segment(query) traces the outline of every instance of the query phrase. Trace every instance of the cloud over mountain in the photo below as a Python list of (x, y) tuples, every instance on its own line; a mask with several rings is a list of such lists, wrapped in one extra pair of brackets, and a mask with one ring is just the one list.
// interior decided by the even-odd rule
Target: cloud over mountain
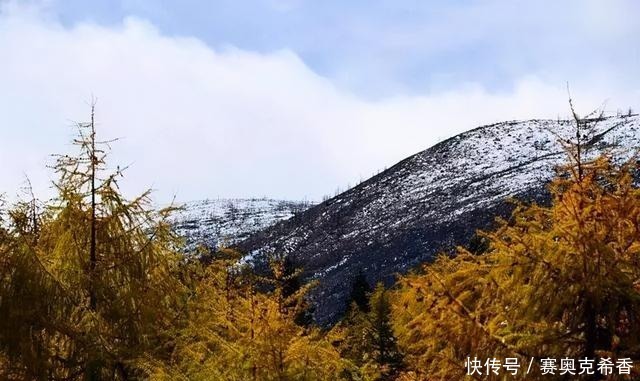
[[(0, 9), (0, 158), (0, 190), (13, 193), (27, 173), (39, 191), (46, 188), (50, 172), (42, 168), (49, 160), (46, 154), (60, 152), (73, 132), (72, 121), (86, 119), (91, 95), (98, 97), (98, 120), (103, 138), (123, 137), (115, 146), (115, 162), (132, 165), (125, 190), (138, 190), (150, 186), (160, 190), (159, 199), (166, 202), (175, 192), (181, 200), (220, 196), (235, 197), (266, 196), (292, 199), (316, 199), (340, 186), (344, 187), (434, 143), (476, 125), (513, 118), (554, 117), (567, 114), (565, 83), (548, 83), (535, 76), (521, 76), (507, 92), (492, 92), (475, 82), (423, 95), (392, 96), (375, 100), (367, 99), (337, 85), (332, 79), (317, 74), (291, 49), (262, 52), (244, 50), (230, 46), (213, 48), (197, 38), (168, 36), (148, 21), (131, 16), (118, 25), (106, 26), (86, 21), (67, 26), (40, 5), (18, 5), (14, 2), (3, 2)], [(603, 82), (571, 84), (585, 110), (609, 97), (612, 105), (624, 107), (638, 103), (638, 92), (610, 87)]]

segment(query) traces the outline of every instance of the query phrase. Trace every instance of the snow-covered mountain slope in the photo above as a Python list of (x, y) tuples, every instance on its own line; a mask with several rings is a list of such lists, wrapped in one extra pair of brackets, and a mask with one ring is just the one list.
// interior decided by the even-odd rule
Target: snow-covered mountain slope
[[(395, 274), (405, 272), (420, 263), (432, 259), (437, 253), (468, 242), (477, 229), (486, 228), (495, 221), (495, 216), (509, 214), (512, 205), (504, 201), (511, 197), (542, 202), (548, 199), (546, 185), (553, 176), (555, 167), (567, 159), (558, 138), (575, 136), (574, 121), (533, 120), (507, 122), (480, 127), (447, 140), (402, 161), (391, 168), (345, 192), (287, 220), (252, 235), (237, 245), (251, 258), (259, 260), (271, 252), (292, 254), (305, 269), (307, 276), (320, 281), (312, 296), (316, 302), (316, 318), (321, 324), (333, 321), (343, 309), (352, 278), (362, 269), (371, 283), (379, 280), (391, 282)], [(625, 155), (640, 146), (640, 119), (635, 115), (624, 117), (609, 117), (599, 121), (589, 143), (593, 155), (613, 149), (620, 155)]]
[(285, 220), (309, 208), (313, 204), (303, 201), (287, 201), (262, 198), (264, 199), (219, 199), (195, 201), (184, 204), (182, 209), (173, 216), (173, 221), (178, 233), (187, 239), (187, 249), (192, 249), (200, 244), (213, 248), (232, 245), (245, 238), (250, 234), (266, 228), (280, 221)]

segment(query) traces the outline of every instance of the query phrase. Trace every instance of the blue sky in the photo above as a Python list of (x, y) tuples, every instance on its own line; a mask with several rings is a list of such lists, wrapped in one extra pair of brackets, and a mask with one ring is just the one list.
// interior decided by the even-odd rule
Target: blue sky
[(438, 91), (472, 82), (481, 84), (490, 91), (509, 91), (520, 76), (535, 74), (546, 80), (571, 82), (615, 68), (617, 80), (626, 82), (640, 64), (637, 16), (640, 12), (640, 3), (633, 1), (541, 1), (405, 1), (306, 1), (302, 0), (216, 1), (189, 0), (179, 1), (154, 1), (144, 0), (104, 1), (57, 0), (50, 7), (66, 26), (89, 20), (105, 25), (117, 25), (127, 16), (136, 16), (151, 22), (164, 33), (174, 36), (195, 36), (216, 49), (231, 45), (241, 49), (265, 53), (282, 49), (292, 50), (313, 70), (366, 97), (381, 97), (397, 94), (419, 94)]
[(70, 0), (0, 1), (0, 75), (0, 159), (3, 163), (19, 151), (29, 158), (24, 163), (1, 166), (0, 189), (10, 194), (27, 174), (45, 195), (52, 174), (42, 169), (49, 153), (67, 149), (71, 121), (83, 119), (87, 115), (86, 102), (93, 94), (99, 98), (98, 113), (105, 135), (124, 138), (115, 147), (114, 160), (131, 164), (131, 191), (151, 186), (158, 189), (158, 200), (167, 200), (175, 193), (179, 199), (262, 196), (319, 199), (322, 195), (354, 183), (449, 136), (481, 124), (510, 119), (566, 116), (566, 83), (570, 85), (578, 106), (586, 112), (606, 100), (609, 112), (640, 106), (640, 41), (640, 2), (617, 0), (551, 1), (315, 1), (293, 0), (229, 1)]

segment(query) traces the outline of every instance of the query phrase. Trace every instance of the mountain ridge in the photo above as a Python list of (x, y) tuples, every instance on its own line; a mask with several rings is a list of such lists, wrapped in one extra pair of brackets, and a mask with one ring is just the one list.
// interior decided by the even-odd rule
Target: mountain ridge
[[(345, 307), (350, 282), (357, 272), (363, 271), (370, 282), (381, 281), (391, 283), (395, 274), (405, 272), (422, 262), (431, 260), (439, 252), (451, 250), (457, 245), (467, 243), (477, 229), (486, 229), (494, 222), (496, 216), (507, 216), (513, 208), (505, 200), (514, 197), (526, 202), (545, 202), (549, 199), (546, 185), (553, 176), (555, 167), (563, 162), (566, 154), (557, 138), (562, 137), (571, 138), (574, 122), (570, 120), (535, 119), (524, 121), (510, 121), (481, 126), (450, 138), (407, 158), (356, 186), (303, 212), (250, 235), (235, 246), (258, 264), (270, 253), (289, 254), (304, 268), (307, 279), (316, 279), (321, 282), (311, 295), (317, 306), (315, 317), (320, 324), (332, 323)], [(640, 145), (640, 120), (636, 114), (591, 120), (597, 127), (588, 140), (592, 156), (614, 149), (623, 157)]]

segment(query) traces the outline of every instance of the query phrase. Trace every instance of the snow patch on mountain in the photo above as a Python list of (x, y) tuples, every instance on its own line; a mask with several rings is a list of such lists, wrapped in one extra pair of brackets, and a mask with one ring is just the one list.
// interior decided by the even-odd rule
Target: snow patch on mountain
[(198, 245), (204, 245), (213, 249), (232, 245), (249, 236), (250, 234), (266, 228), (280, 221), (288, 219), (314, 205), (306, 201), (291, 201), (263, 198), (257, 199), (211, 199), (188, 202), (173, 216), (173, 222), (177, 232), (186, 239), (187, 249), (192, 250)]

